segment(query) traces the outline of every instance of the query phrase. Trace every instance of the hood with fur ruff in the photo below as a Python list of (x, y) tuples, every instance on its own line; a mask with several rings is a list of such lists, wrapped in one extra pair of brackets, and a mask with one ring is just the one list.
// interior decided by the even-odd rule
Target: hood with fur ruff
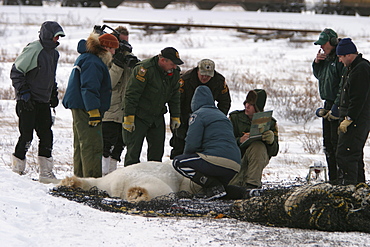
[(88, 38), (87, 38), (85, 46), (79, 44), (78, 48), (78, 52), (82, 54), (82, 53), (86, 52), (94, 54), (98, 56), (103, 62), (105, 64), (109, 67), (111, 66), (112, 61), (112, 57), (113, 57), (111, 53), (103, 48), (100, 44), (98, 37), (100, 35), (94, 32), (93, 33), (92, 32)]

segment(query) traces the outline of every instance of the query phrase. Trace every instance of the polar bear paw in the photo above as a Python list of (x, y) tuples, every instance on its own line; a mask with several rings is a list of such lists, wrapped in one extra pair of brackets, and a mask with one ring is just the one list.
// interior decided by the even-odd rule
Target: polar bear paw
[(130, 202), (149, 201), (150, 200), (148, 191), (145, 188), (136, 186), (131, 188), (127, 191), (127, 200)]
[(63, 186), (70, 187), (75, 189), (78, 188), (82, 188), (82, 180), (75, 176), (71, 176), (73, 177), (66, 177), (66, 178), (62, 180), (58, 186)]

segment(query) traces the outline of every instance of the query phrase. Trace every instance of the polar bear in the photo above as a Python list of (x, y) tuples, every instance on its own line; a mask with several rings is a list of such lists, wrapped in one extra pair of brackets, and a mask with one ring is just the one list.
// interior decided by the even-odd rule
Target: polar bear
[(100, 190), (106, 191), (111, 197), (119, 197), (130, 202), (148, 201), (158, 196), (165, 195), (173, 192), (186, 191), (194, 194), (198, 192), (201, 187), (195, 184), (189, 179), (178, 173), (172, 166), (171, 161), (165, 162), (145, 162), (132, 165), (118, 169), (107, 175), (100, 178), (80, 178), (75, 176), (71, 177), (67, 177), (60, 182), (57, 186), (65, 186), (75, 188), (80, 188), (84, 190), (88, 190), (95, 186)]

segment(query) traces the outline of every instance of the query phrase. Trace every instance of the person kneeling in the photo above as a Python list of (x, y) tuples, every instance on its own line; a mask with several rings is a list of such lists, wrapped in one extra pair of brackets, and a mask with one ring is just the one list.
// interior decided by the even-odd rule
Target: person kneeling
[(203, 193), (196, 196), (209, 200), (219, 198), (225, 196), (226, 192), (225, 188), (233, 177), (239, 172), (240, 168), (241, 155), (233, 134), (233, 128), (229, 119), (215, 106), (212, 94), (210, 90), (207, 86), (198, 86), (191, 101), (192, 114), (189, 121), (189, 127), (185, 141), (184, 154), (176, 156), (173, 161), (173, 166), (179, 173), (188, 178), (203, 188)]

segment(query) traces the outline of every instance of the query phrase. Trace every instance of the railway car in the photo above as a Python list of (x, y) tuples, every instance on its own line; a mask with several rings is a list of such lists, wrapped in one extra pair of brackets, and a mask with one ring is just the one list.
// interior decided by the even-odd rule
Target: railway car
[(43, 4), (42, 0), (3, 0), (3, 5), (25, 5), (38, 6), (42, 6)]
[[(255, 11), (259, 10), (263, 11), (284, 12), (300, 12), (308, 9), (308, 7), (305, 0), (227, 0), (101, 0), (51, 0), (54, 1), (61, 1), (61, 6), (84, 7), (100, 7), (102, 1), (108, 8), (114, 8), (125, 2), (148, 2), (154, 9), (163, 9), (168, 5), (172, 3), (192, 3), (196, 5), (198, 9), (205, 10), (210, 10), (218, 4), (227, 4), (238, 5), (248, 11)], [(312, 9), (317, 13), (322, 14), (329, 14), (352, 15), (358, 14), (362, 16), (370, 16), (370, 0), (324, 0), (316, 2)], [(46, 1), (38, 0), (3, 0), (3, 5), (19, 5), (17, 4), (40, 6)]]

